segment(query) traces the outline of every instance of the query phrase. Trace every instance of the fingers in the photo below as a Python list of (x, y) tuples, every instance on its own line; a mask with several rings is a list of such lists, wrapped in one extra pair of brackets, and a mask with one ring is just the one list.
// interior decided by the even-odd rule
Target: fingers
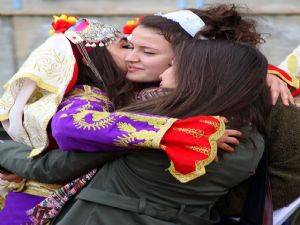
[(279, 97), (281, 98), (283, 105), (288, 106), (291, 104), (294, 104), (294, 100), (292, 95), (289, 89), (287, 84), (282, 80), (274, 75), (268, 74), (267, 77), (267, 81), (268, 85), (270, 88), (272, 103), (274, 105), (275, 105)]
[(224, 151), (228, 152), (232, 152), (234, 151), (234, 147), (231, 146), (239, 145), (239, 141), (238, 138), (241, 137), (242, 133), (240, 131), (231, 129), (226, 129), (222, 137), (218, 140), (217, 139), (217, 144), (218, 148), (223, 150)]
[(279, 92), (276, 90), (274, 90), (270, 89), (271, 93), (271, 97), (272, 105), (275, 105), (279, 96)]
[(290, 102), (292, 104), (294, 104), (294, 100), (292, 95), (288, 87), (287, 86), (286, 84), (285, 86), (283, 86), (281, 87), (281, 91), (280, 93), (281, 99), (283, 103), (285, 106), (289, 106)]
[(226, 143), (232, 145), (239, 145), (239, 140), (237, 138), (233, 137), (227, 137), (226, 140), (225, 144)]
[(238, 131), (239, 130), (230, 129), (226, 129), (224, 134), (228, 136), (237, 137), (241, 137), (242, 136), (242, 132)]
[(222, 149), (224, 151), (229, 152), (231, 152), (229, 153), (234, 152), (234, 148), (228, 144), (224, 142), (223, 142), (219, 144), (218, 143), (218, 148)]
[(8, 131), (9, 127), (9, 120), (6, 120), (1, 122), (3, 127), (6, 132)]
[(217, 155), (214, 160), (214, 162), (219, 162), (219, 159)]
[(14, 174), (6, 174), (0, 173), (0, 179), (11, 182), (21, 182), (22, 180), (22, 178)]
[(223, 122), (228, 123), (228, 119), (226, 117), (222, 116), (220, 117), (222, 121), (223, 119)]

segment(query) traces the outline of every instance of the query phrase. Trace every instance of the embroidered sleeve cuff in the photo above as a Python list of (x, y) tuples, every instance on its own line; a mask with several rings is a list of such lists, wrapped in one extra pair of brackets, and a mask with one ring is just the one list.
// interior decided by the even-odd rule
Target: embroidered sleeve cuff
[(268, 74), (271, 74), (277, 76), (287, 83), (289, 85), (294, 88), (299, 88), (299, 80), (294, 76), (290, 74), (289, 74), (282, 69), (279, 68), (271, 64), (269, 64), (268, 67)]
[(166, 133), (163, 138), (161, 144), (169, 158), (171, 162), (171, 164), (168, 170), (178, 180), (183, 183), (190, 181), (205, 174), (205, 166), (211, 163), (217, 155), (217, 145), (216, 141), (222, 136), (225, 130), (225, 124), (219, 117), (207, 116), (198, 116), (196, 117), (176, 121)]

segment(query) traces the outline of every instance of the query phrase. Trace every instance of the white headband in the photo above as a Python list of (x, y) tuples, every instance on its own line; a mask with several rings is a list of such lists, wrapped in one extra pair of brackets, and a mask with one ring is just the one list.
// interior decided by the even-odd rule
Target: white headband
[(178, 23), (190, 36), (195, 37), (195, 34), (202, 29), (205, 25), (205, 24), (201, 18), (190, 10), (179, 10), (181, 11), (177, 11), (164, 14), (159, 13), (155, 15), (157, 15), (163, 17)]

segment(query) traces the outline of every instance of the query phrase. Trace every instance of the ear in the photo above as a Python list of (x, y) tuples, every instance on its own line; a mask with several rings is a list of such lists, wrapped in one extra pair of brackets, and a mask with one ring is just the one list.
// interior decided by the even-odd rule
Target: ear
[(174, 57), (168, 65), (171, 66), (169, 67), (173, 66), (174, 62)]

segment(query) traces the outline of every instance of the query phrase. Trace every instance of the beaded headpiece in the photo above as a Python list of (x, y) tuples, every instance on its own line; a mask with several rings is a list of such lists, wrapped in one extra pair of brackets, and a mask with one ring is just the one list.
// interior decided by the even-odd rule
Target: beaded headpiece
[(80, 19), (71, 27), (64, 33), (67, 38), (74, 44), (85, 43), (86, 48), (87, 47), (92, 47), (101, 46), (99, 47), (107, 46), (113, 42), (116, 38), (117, 37), (121, 35), (121, 33), (115, 28), (111, 26), (101, 23), (99, 19), (92, 18), (94, 19)]
[[(164, 14), (159, 13), (155, 14), (155, 15), (163, 17), (178, 23), (190, 36), (195, 37), (196, 33), (202, 29), (205, 25), (205, 24), (201, 18), (190, 10), (179, 10), (181, 11), (177, 11)], [(207, 39), (204, 37), (199, 37), (202, 39)]]
[(71, 17), (63, 15), (60, 17), (54, 17), (54, 21), (52, 25), (55, 31), (51, 33), (64, 33), (65, 37), (72, 43), (76, 46), (81, 56), (79, 56), (74, 52), (75, 57), (78, 61), (78, 58), (82, 58), (82, 61), (92, 70), (99, 80), (103, 81), (101, 76), (88, 54), (91, 48), (99, 46), (101, 47), (110, 45), (116, 38), (122, 35), (117, 29), (111, 26), (102, 23), (99, 19), (95, 18), (90, 19), (84, 18)]

